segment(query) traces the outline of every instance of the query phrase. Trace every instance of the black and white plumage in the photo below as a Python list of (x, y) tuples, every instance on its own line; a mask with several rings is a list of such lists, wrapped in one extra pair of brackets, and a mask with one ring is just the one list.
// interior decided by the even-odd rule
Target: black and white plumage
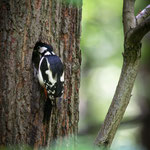
[(52, 46), (41, 42), (37, 42), (34, 48), (34, 51), (38, 53), (40, 57), (40, 60), (38, 70), (38, 79), (41, 86), (45, 88), (47, 92), (47, 96), (52, 100), (56, 98), (57, 97), (62, 97), (60, 96), (64, 93), (63, 92), (64, 74), (63, 65), (59, 57), (53, 52), (53, 48)]

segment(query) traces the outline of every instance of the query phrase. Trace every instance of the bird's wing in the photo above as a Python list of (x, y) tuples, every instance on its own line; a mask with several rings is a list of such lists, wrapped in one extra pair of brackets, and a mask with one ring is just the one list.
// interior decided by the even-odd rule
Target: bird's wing
[(63, 65), (59, 57), (55, 55), (48, 55), (50, 56), (46, 56), (47, 60), (50, 65), (50, 68), (52, 72), (53, 78), (54, 78), (56, 74), (60, 76), (63, 74)]
[(48, 66), (47, 61), (48, 60), (44, 57), (41, 63), (40, 68), (44, 84), (45, 87), (47, 91), (48, 96), (50, 96), (51, 95), (53, 99), (53, 95), (55, 94), (54, 91), (54, 87), (53, 89), (51, 88), (55, 85), (56, 81), (52, 76), (52, 73)]
[(60, 97), (62, 94), (63, 88), (64, 78), (63, 69), (63, 65), (59, 57), (55, 55), (48, 55), (50, 56), (46, 56), (47, 60), (50, 65), (50, 69), (52, 73), (52, 78), (55, 79), (56, 83), (55, 86), (53, 86), (52, 90), (55, 90), (56, 91), (55, 96), (56, 97)]

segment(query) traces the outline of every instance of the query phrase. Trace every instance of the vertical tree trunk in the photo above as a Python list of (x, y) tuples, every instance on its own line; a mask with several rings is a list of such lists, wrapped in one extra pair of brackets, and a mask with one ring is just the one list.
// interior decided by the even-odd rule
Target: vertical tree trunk
[[(64, 3), (60, 0), (32, 0), (34, 1), (28, 0), (25, 1), (21, 0), (2, 0), (0, 3), (0, 66), (0, 145), (2, 146), (22, 144), (28, 144), (37, 147), (49, 144), (55, 139), (68, 135), (77, 134), (78, 128), (78, 113), (79, 95), (80, 73), (81, 56), (80, 51), (80, 33), (81, 11), (81, 5), (79, 6), (71, 5), (70, 2)], [(42, 40), (44, 42), (50, 43), (54, 48), (55, 53), (59, 55), (64, 63), (65, 71), (65, 79), (64, 94), (62, 100), (58, 100), (57, 106), (53, 109), (51, 117), (50, 123), (45, 125), (43, 123), (43, 108), (45, 100), (42, 88), (40, 87), (36, 77), (34, 75), (32, 60), (32, 53), (34, 45), (38, 40)]]

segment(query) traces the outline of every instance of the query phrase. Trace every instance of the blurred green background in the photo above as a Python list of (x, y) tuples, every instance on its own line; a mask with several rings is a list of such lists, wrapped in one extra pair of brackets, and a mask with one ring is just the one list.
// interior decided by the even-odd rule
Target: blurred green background
[[(80, 110), (79, 133), (83, 143), (86, 138), (92, 145), (99, 130), (100, 126), (103, 122), (109, 107), (118, 82), (121, 71), (122, 64), (123, 40), (122, 12), (123, 2), (122, 0), (109, 0), (105, 1), (101, 0), (83, 0), (82, 25), (81, 47), (82, 53), (82, 72), (80, 94)], [(150, 90), (150, 50), (149, 52), (150, 44), (149, 42), (150, 36), (148, 33), (143, 41), (142, 50), (142, 56), (140, 68), (138, 76), (132, 94), (131, 100), (126, 111), (124, 118), (116, 135), (112, 147), (113, 149), (140, 150), (150, 149), (150, 129), (148, 129), (150, 126)], [(135, 7), (136, 8), (135, 13), (136, 15), (149, 4), (149, 0), (137, 0)]]

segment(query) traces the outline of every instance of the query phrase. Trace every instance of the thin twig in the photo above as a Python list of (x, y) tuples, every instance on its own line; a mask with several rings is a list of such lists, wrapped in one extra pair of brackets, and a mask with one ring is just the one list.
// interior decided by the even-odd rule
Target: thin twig
[(150, 5), (149, 5), (139, 13), (136, 17), (137, 24), (139, 24), (143, 22), (146, 18), (150, 16)]

